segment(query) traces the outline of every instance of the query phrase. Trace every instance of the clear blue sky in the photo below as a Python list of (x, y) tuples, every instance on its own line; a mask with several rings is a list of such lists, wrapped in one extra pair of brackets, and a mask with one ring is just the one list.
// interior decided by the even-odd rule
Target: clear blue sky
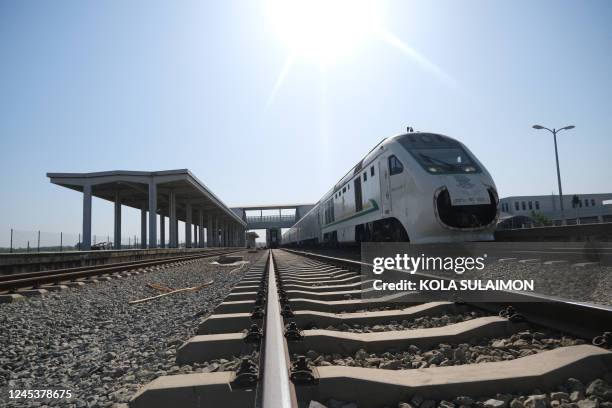
[[(46, 171), (84, 172), (117, 169), (142, 170), (189, 168), (230, 206), (249, 203), (314, 202), (378, 141), (412, 126), (417, 130), (440, 132), (464, 141), (490, 170), (502, 195), (549, 194), (557, 189), (551, 135), (530, 129), (535, 122), (553, 128), (575, 123), (576, 129), (560, 135), (560, 156), (564, 190), (568, 193), (612, 192), (610, 156), (612, 149), (612, 1), (597, 1), (455, 1), (388, 1), (381, 4), (379, 24), (394, 40), (369, 33), (358, 44), (327, 64), (299, 53), (274, 93), (280, 72), (294, 49), (270, 22), (265, 1), (49, 1), (0, 1), (0, 245), (6, 241), (9, 228), (79, 232), (81, 225), (81, 194), (49, 184)], [(112, 205), (98, 202), (94, 207), (93, 232), (112, 234)], [(136, 212), (125, 211), (124, 233), (137, 233), (139, 220)]]

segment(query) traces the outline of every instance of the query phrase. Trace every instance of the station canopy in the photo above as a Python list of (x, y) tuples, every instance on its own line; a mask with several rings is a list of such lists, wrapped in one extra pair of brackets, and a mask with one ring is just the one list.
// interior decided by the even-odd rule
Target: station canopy
[(47, 173), (51, 183), (82, 192), (85, 185), (92, 185), (92, 196), (115, 203), (116, 197), (120, 198), (121, 204), (137, 209), (148, 208), (149, 196), (149, 184), (155, 182), (158, 212), (168, 216), (169, 201), (169, 195), (172, 190), (175, 194), (177, 207), (176, 214), (178, 220), (186, 221), (186, 204), (191, 204), (193, 210), (202, 211), (207, 214), (226, 217), (246, 227), (246, 222), (221, 201), (218, 197), (187, 169), (148, 172), (140, 171), (126, 171), (122, 170), (85, 173)]

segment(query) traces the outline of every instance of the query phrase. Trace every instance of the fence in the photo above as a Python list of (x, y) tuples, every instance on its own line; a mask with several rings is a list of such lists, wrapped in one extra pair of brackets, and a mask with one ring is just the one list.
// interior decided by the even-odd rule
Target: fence
[[(0, 246), (0, 253), (27, 252), (54, 252), (73, 251), (81, 249), (81, 234), (64, 232), (54, 232), (32, 231), (11, 229), (7, 241), (3, 240)], [(119, 249), (113, 248), (114, 236), (109, 234), (92, 234), (92, 248), (101, 249)], [(132, 236), (122, 237), (121, 249), (131, 249), (140, 248), (141, 239), (137, 234)]]
[(521, 241), (525, 242), (542, 241), (591, 241), (612, 242), (612, 222), (606, 223), (597, 223), (561, 226), (553, 226), (499, 230), (495, 231), (495, 239), (498, 241)]

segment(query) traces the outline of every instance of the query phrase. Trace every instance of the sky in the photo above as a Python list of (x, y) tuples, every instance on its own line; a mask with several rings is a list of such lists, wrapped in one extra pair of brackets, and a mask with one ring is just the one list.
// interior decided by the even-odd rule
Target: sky
[[(539, 1), (439, 0), (367, 2), (359, 10), (346, 1), (310, 1), (321, 9), (288, 12), (276, 1), (59, 1), (3, 0), (0, 9), (0, 246), (8, 240), (9, 229), (78, 232), (81, 228), (82, 194), (49, 183), (45, 173), (188, 168), (228, 205), (315, 202), (381, 139), (413, 129), (442, 133), (463, 141), (490, 171), (502, 196), (556, 193), (557, 189), (552, 135), (531, 129), (534, 123), (557, 128), (572, 124), (577, 128), (559, 134), (559, 152), (564, 193), (571, 194), (612, 192), (610, 156), (612, 117), (612, 1), (544, 0)], [(112, 204), (94, 199), (92, 232), (112, 235)], [(139, 212), (124, 210), (123, 234), (139, 233)]]

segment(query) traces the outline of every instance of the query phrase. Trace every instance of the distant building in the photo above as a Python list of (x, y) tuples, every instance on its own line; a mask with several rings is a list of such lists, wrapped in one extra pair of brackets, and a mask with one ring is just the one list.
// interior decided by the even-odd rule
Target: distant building
[[(525, 217), (532, 217), (533, 213), (538, 213), (552, 221), (554, 225), (561, 225), (561, 214), (558, 195), (540, 195), (536, 196), (516, 196), (501, 198), (499, 206), (501, 212), (500, 221), (510, 220), (514, 217), (521, 217), (516, 219), (524, 221), (516, 227), (529, 226), (524, 224)], [(563, 195), (564, 212), (567, 225), (607, 222), (612, 222), (612, 193), (605, 194), (576, 194), (579, 200), (575, 205), (573, 201), (574, 194)]]

